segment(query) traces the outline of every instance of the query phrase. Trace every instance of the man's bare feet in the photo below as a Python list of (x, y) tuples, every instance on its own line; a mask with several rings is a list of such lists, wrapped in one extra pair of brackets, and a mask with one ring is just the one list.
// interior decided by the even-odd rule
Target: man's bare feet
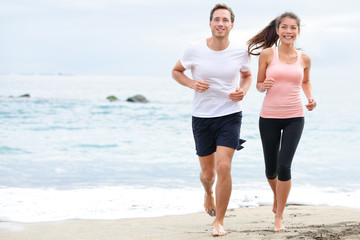
[(213, 231), (212, 233), (214, 237), (223, 236), (227, 235), (227, 232), (226, 232), (221, 224), (215, 224), (214, 222)]
[(216, 208), (213, 196), (212, 194), (206, 194), (205, 192), (204, 203), (204, 207), (206, 212), (211, 216), (216, 216)]
[(283, 224), (283, 218), (281, 217), (276, 217), (275, 215), (275, 223), (274, 232), (286, 231), (286, 229)]

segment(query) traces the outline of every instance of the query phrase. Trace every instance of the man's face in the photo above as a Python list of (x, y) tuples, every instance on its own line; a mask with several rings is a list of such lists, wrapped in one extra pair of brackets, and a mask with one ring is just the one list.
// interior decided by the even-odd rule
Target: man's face
[(233, 27), (233, 23), (231, 23), (231, 15), (229, 11), (225, 9), (218, 9), (213, 13), (213, 17), (210, 23), (210, 27), (212, 32), (213, 37), (220, 38), (228, 37), (228, 36), (230, 32)]

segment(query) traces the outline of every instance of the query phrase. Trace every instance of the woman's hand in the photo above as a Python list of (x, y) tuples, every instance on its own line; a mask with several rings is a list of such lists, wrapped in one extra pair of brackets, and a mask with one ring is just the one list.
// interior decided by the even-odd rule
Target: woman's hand
[(266, 90), (271, 89), (273, 86), (275, 82), (276, 81), (272, 78), (266, 78), (263, 83), (263, 88)]
[(309, 98), (308, 100), (308, 104), (305, 105), (308, 110), (308, 111), (312, 111), (316, 106), (317, 105), (316, 101), (312, 98)]

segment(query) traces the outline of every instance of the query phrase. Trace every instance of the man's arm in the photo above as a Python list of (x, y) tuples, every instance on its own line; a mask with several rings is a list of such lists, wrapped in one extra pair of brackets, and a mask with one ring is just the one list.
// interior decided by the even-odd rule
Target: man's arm
[(242, 89), (246, 92), (244, 94), (245, 96), (250, 87), (252, 80), (252, 75), (250, 70), (249, 70), (245, 72), (241, 72), (240, 70), (240, 89)]
[(172, 71), (172, 76), (176, 81), (182, 85), (190, 88), (196, 90), (194, 91), (202, 92), (206, 91), (210, 86), (210, 84), (204, 80), (200, 80), (196, 81), (191, 79), (187, 77), (184, 73), (186, 69), (183, 66), (179, 60), (174, 67)]
[(241, 72), (240, 70), (240, 87), (236, 89), (236, 91), (232, 93), (229, 94), (229, 98), (233, 101), (237, 101), (236, 102), (243, 100), (243, 99), (250, 87), (252, 80), (252, 78), (251, 71), (249, 70), (245, 72)]

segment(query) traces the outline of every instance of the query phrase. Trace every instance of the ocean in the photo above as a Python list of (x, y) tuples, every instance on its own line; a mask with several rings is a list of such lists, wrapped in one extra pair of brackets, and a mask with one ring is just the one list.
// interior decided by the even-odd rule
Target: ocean
[[(9, 74), (0, 76), (0, 221), (31, 222), (58, 221), (72, 219), (115, 219), (186, 214), (203, 211), (203, 190), (199, 180), (199, 164), (195, 152), (191, 126), (192, 91), (178, 84), (169, 76), (153, 77), (146, 76), (132, 77), (121, 76), (51, 75), (25, 75)], [(360, 183), (359, 172), (360, 166), (358, 145), (360, 145), (359, 132), (360, 115), (357, 104), (360, 100), (360, 96), (351, 84), (343, 88), (322, 79), (313, 83), (314, 96), (319, 106), (312, 112), (306, 112), (304, 132), (292, 165), (292, 188), (288, 204), (340, 206), (360, 208)], [(252, 207), (272, 204), (272, 194), (265, 177), (262, 151), (258, 128), (258, 121), (263, 95), (255, 90), (255, 76), (253, 85), (242, 104), (243, 114), (241, 137), (247, 140), (243, 150), (235, 153), (232, 167), (233, 189), (229, 208)], [(127, 98), (140, 93), (148, 99), (149, 103), (138, 103), (126, 102)], [(105, 98), (112, 94), (119, 100), (111, 102)], [(19, 97), (28, 93), (31, 97)]]

